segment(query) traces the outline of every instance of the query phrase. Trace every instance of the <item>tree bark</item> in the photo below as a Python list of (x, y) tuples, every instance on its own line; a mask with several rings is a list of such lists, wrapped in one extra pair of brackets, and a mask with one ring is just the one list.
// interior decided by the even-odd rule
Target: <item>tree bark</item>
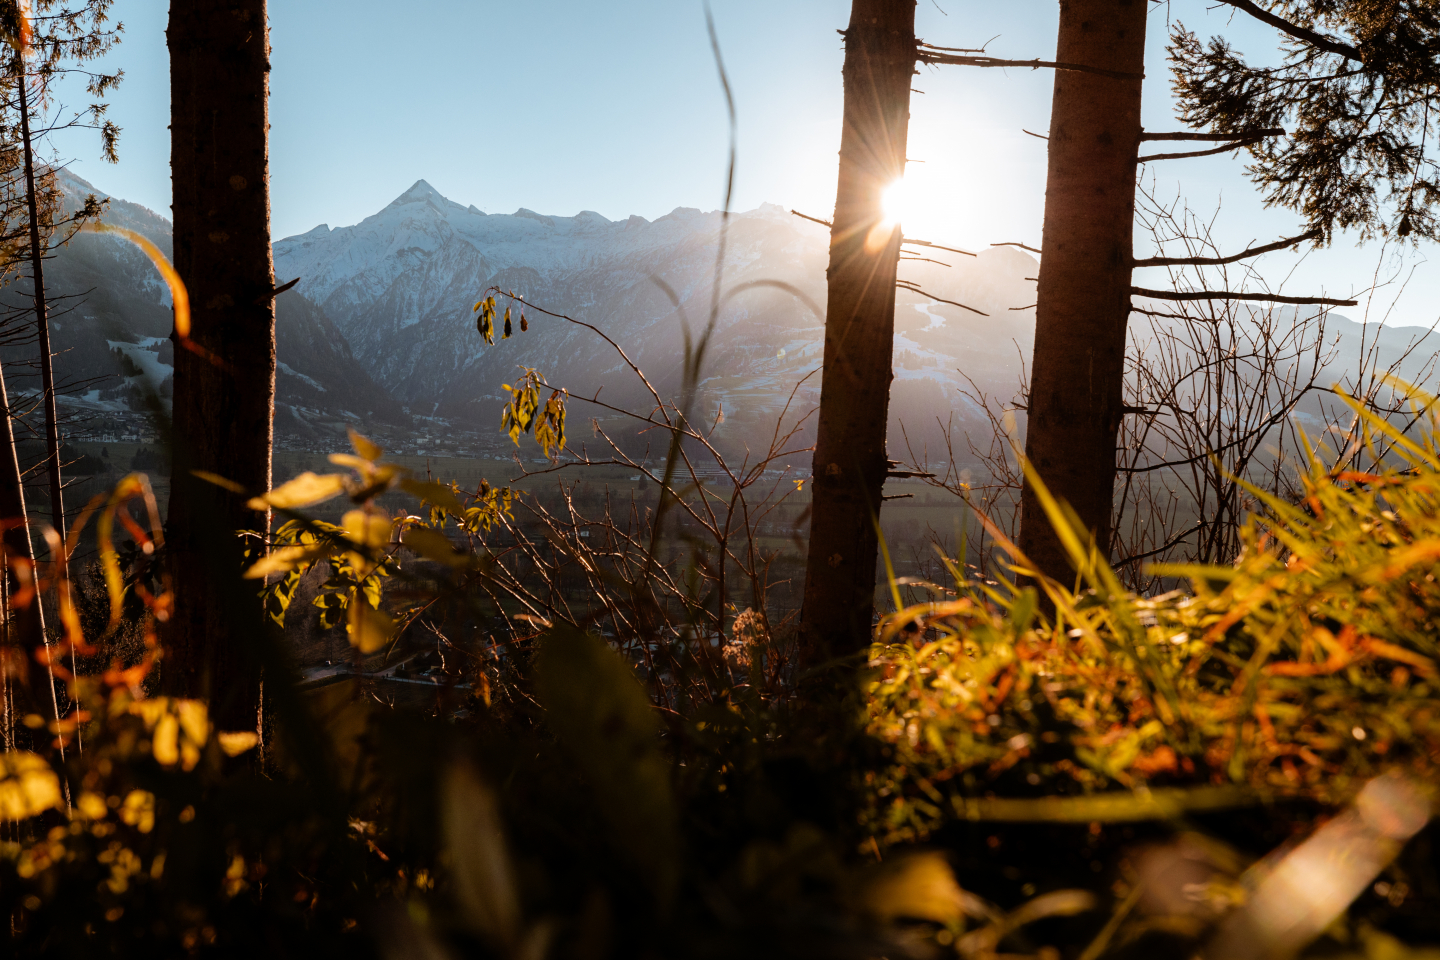
[[(1110, 546), (1117, 436), (1123, 413), (1123, 376), (1132, 269), (1136, 169), (1141, 130), (1141, 103), (1147, 0), (1062, 0), (1056, 61), (1077, 63), (1138, 77), (1130, 80), (1076, 71), (1056, 71), (1049, 139), (1047, 188), (1025, 455), (1050, 491), (1073, 507), (1104, 553)], [(1029, 483), (1023, 490), (1020, 547), (1041, 572), (1067, 585), (1076, 572)]]
[(46, 468), (52, 525), (63, 541), (67, 532), (63, 503), (57, 408), (43, 266), (45, 250), (41, 241), (27, 91), (27, 78), (23, 61), (17, 53), (15, 60), (21, 125), (27, 210), (29, 221), (29, 253), (32, 271), (33, 294), (41, 369), (46, 449)]
[(263, 608), (239, 579), (245, 553), (236, 529), (264, 529), (269, 518), (246, 508), (242, 498), (195, 478), (192, 471), (208, 471), (260, 492), (270, 487), (275, 365), (274, 283), (268, 187), (268, 34), (266, 0), (174, 0), (167, 29), (172, 79), (172, 160), (175, 267), (188, 287), (192, 313), (192, 339), (209, 357), (176, 344), (169, 548), (175, 607), (169, 626), (163, 683), (173, 694), (208, 697), (217, 720), (231, 729), (253, 729), (258, 705), (258, 662), (253, 653), (263, 626)]
[(837, 196), (831, 236), (821, 398), (813, 466), (811, 523), (801, 626), (805, 657), (812, 663), (864, 649), (870, 641), (876, 577), (877, 527), (887, 464), (885, 441), (892, 370), (896, 275), (901, 234), (899, 225), (884, 222), (881, 199), (884, 188), (904, 175), (911, 87), (916, 59), (915, 0), (854, 0), (849, 28), (845, 31), (844, 102)]

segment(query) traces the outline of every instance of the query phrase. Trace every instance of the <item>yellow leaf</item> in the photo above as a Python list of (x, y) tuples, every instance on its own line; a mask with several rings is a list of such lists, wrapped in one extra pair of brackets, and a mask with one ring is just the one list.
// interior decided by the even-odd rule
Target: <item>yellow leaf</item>
[(307, 471), (261, 497), (252, 498), (247, 504), (251, 509), (263, 510), (270, 506), (285, 509), (296, 509), (331, 499), (344, 491), (344, 478), (338, 474), (320, 475)]
[(330, 454), (327, 459), (332, 463), (337, 465), (350, 467), (363, 472), (369, 470), (372, 466), (371, 462), (352, 454)]
[(164, 697), (148, 699), (132, 702), (127, 710), (130, 714), (142, 717), (148, 730), (153, 730), (156, 724), (169, 711), (169, 699)]
[(957, 923), (963, 916), (964, 896), (943, 854), (931, 852), (898, 857), (874, 868), (860, 895), (862, 905), (868, 913), (886, 922), (901, 917), (945, 924)]
[(350, 643), (365, 654), (373, 653), (386, 645), (391, 638), (394, 628), (394, 621), (385, 613), (373, 607), (368, 603), (358, 597), (351, 600), (349, 607), (348, 631)]
[(376, 461), (383, 455), (383, 451), (380, 447), (361, 435), (351, 428), (347, 428), (348, 434), (355, 452), (361, 457), (369, 461)]
[(76, 804), (76, 808), (79, 814), (88, 819), (103, 819), (107, 816), (108, 810), (104, 797), (97, 793), (90, 791), (82, 791), (79, 796)]
[(21, 820), (60, 806), (62, 801), (58, 776), (45, 759), (36, 754), (24, 751), (0, 752), (0, 819)]
[(217, 732), (217, 740), (222, 751), (228, 756), (237, 756), (256, 746), (259, 741), (258, 735), (251, 731), (242, 731), (238, 732)]
[(405, 479), (400, 484), (402, 489), (425, 502), (442, 508), (456, 516), (463, 515), (464, 508), (453, 490), (448, 486), (437, 483)]
[(208, 738), (210, 727), (206, 702), (202, 700), (177, 700), (175, 703), (181, 727), (186, 737), (197, 746), (203, 746)]
[(425, 527), (413, 527), (404, 534), (403, 541), (404, 545), (427, 559), (453, 567), (465, 566), (469, 561), (468, 555), (456, 551), (449, 539), (439, 532)]
[(178, 742), (179, 722), (174, 714), (167, 713), (158, 721), (153, 734), (153, 754), (158, 763), (167, 766), (177, 763), (179, 759), (179, 746)]
[(376, 549), (383, 547), (390, 542), (393, 522), (389, 517), (368, 513), (362, 510), (353, 510), (346, 513), (342, 519), (342, 525), (348, 538), (357, 544)]
[(328, 546), (319, 544), (289, 546), (276, 548), (267, 556), (262, 558), (244, 573), (245, 579), (262, 579), (277, 573), (287, 573), (299, 566), (324, 556), (329, 552)]
[(130, 792), (126, 797), (118, 813), (124, 823), (136, 827), (142, 833), (148, 833), (154, 827), (154, 795), (147, 791), (137, 789)]

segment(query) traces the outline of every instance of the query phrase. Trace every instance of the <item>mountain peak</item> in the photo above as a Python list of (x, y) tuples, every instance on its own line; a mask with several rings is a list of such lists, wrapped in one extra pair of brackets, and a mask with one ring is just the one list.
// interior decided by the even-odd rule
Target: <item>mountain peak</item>
[(419, 179), (412, 186), (393, 201), (391, 205), (399, 205), (412, 202), (422, 202), (428, 199), (444, 201), (444, 197), (424, 179)]

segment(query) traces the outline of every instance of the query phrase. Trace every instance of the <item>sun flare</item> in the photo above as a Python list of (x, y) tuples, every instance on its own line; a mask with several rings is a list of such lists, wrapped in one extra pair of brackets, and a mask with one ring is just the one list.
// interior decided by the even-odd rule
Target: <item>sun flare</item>
[(913, 219), (914, 209), (913, 189), (905, 178), (899, 178), (883, 188), (881, 199), (882, 211), (886, 222), (892, 224), (903, 224), (907, 219)]

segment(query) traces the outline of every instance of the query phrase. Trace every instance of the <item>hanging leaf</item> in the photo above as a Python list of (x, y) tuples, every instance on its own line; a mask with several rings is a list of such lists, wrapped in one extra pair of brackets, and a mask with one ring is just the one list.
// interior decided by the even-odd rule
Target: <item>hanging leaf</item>
[(520, 328), (522, 332), (528, 331), (528, 321), (522, 311), (520, 318)]
[(512, 334), (511, 308), (507, 306), (504, 316), (503, 331), (503, 335), (502, 339), (508, 339)]

